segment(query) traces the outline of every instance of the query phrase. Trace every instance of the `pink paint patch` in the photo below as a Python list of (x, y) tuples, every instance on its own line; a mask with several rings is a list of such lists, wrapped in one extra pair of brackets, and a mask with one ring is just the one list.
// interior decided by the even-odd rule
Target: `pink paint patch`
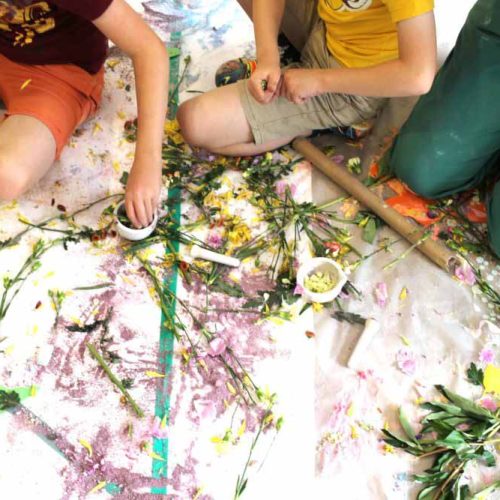
[(375, 297), (378, 305), (383, 308), (387, 307), (388, 299), (388, 291), (386, 283), (382, 282), (376, 285), (374, 293), (375, 293)]
[(212, 401), (206, 401), (198, 399), (193, 400), (193, 406), (196, 413), (203, 419), (207, 419), (211, 421), (216, 417), (216, 404)]
[(399, 370), (403, 373), (407, 375), (414, 375), (417, 367), (415, 358), (413, 352), (406, 349), (400, 349), (396, 355), (396, 360)]

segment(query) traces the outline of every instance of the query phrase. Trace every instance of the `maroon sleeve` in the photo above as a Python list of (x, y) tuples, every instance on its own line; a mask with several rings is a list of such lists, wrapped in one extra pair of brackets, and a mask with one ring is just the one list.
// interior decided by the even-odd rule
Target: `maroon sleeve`
[(90, 21), (94, 20), (101, 16), (107, 9), (114, 0), (51, 0), (51, 3), (61, 8)]

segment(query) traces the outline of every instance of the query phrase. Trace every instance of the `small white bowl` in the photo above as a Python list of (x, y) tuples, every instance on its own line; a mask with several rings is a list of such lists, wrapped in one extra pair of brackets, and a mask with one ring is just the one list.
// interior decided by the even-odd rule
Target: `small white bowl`
[(151, 235), (154, 231), (156, 227), (158, 220), (158, 214), (155, 212), (153, 220), (150, 225), (146, 227), (138, 229), (128, 227), (121, 223), (118, 218), (118, 214), (121, 208), (125, 206), (123, 202), (116, 207), (115, 212), (117, 228), (117, 232), (121, 237), (130, 241), (139, 241), (144, 239)]
[[(303, 297), (311, 302), (320, 303), (325, 303), (333, 301), (340, 293), (347, 281), (347, 277), (342, 269), (334, 260), (327, 258), (312, 258), (300, 266), (297, 276), (297, 283), (303, 290)], [(307, 277), (318, 272), (329, 273), (336, 278), (337, 282), (334, 288), (326, 292), (320, 293), (313, 292), (307, 289), (305, 285), (305, 281)]]

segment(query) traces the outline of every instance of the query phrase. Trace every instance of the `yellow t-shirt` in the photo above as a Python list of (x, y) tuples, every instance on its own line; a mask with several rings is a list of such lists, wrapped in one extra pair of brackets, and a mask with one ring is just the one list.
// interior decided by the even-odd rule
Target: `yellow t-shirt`
[(327, 45), (330, 52), (337, 60), (341, 64), (347, 67), (366, 67), (371, 66), (395, 59), (399, 56), (397, 30), (396, 24), (401, 21), (412, 18), (430, 11), (434, 9), (434, 0), (319, 0), (318, 11), (326, 26)]

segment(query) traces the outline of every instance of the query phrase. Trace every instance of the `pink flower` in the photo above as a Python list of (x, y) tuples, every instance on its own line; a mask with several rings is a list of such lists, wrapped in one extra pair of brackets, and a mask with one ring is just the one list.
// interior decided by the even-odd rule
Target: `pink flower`
[(286, 192), (288, 187), (290, 190), (290, 192), (292, 196), (294, 196), (296, 192), (297, 188), (295, 184), (288, 185), (287, 181), (281, 180), (276, 183), (276, 192), (279, 196), (283, 196)]
[(223, 242), (223, 240), (220, 234), (216, 233), (210, 233), (208, 237), (207, 242), (210, 246), (216, 248), (220, 248)]
[(482, 363), (486, 364), (490, 364), (494, 362), (495, 360), (495, 354), (493, 350), (488, 348), (485, 348), (480, 352), (479, 357), (479, 361)]
[(208, 351), (209, 355), (214, 357), (220, 355), (225, 351), (227, 346), (224, 340), (220, 338), (216, 338), (210, 342), (209, 345)]
[(375, 292), (375, 296), (377, 303), (380, 307), (384, 308), (387, 306), (388, 298), (388, 292), (386, 283), (382, 282), (381, 282), (376, 285)]
[(299, 284), (296, 284), (296, 286), (294, 290), (294, 295), (303, 295), (305, 291), (303, 287)]
[(473, 270), (468, 263), (464, 263), (455, 269), (455, 274), (456, 278), (470, 286), (474, 285), (476, 282), (476, 278)]
[(337, 155), (336, 155), (331, 158), (333, 162), (341, 164), (343, 163), (345, 158), (344, 155), (339, 154)]
[(396, 355), (396, 359), (397, 365), (400, 371), (407, 375), (413, 375), (416, 371), (416, 361), (413, 352), (407, 349), (400, 349)]
[(159, 417), (155, 417), (153, 423), (151, 431), (152, 436), (158, 439), (166, 439), (168, 436), (168, 426), (162, 427), (162, 422), (160, 418)]
[(494, 413), (497, 409), (497, 404), (495, 400), (490, 397), (486, 397), (479, 401), (480, 406)]

